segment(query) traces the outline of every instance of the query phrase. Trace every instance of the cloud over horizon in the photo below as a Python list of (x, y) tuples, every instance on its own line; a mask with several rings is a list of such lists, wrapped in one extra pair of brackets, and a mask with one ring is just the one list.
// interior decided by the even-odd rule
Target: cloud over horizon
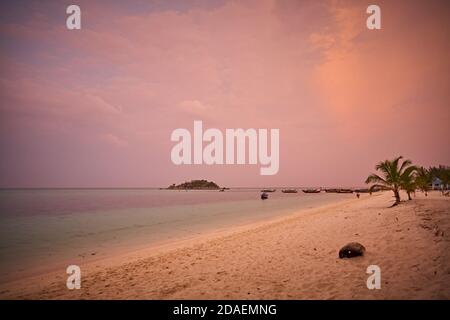
[[(447, 142), (450, 131), (449, 91), (450, 53), (449, 3), (444, 1), (379, 2), (382, 12), (382, 31), (369, 31), (365, 26), (367, 1), (177, 1), (169, 3), (137, 0), (126, 2), (79, 1), (82, 12), (82, 31), (68, 31), (65, 27), (65, 3), (53, 1), (34, 2), (27, 8), (20, 2), (3, 2), (0, 9), (11, 13), (1, 15), (0, 134), (0, 187), (137, 186), (163, 186), (188, 179), (207, 178), (228, 186), (285, 185), (361, 185), (377, 161), (402, 155), (422, 165), (450, 164)], [(193, 120), (203, 120), (205, 126), (219, 128), (280, 128), (280, 170), (277, 176), (261, 177), (257, 166), (174, 166), (170, 160), (170, 133), (177, 128), (192, 128)]]

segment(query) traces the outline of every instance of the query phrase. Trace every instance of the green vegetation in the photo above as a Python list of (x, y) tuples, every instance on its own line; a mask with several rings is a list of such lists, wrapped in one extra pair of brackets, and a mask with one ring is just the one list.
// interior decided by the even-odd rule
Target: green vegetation
[(386, 160), (378, 163), (374, 168), (382, 174), (373, 174), (369, 175), (365, 182), (368, 184), (372, 184), (369, 190), (372, 191), (377, 190), (389, 190), (393, 191), (395, 199), (393, 206), (400, 203), (400, 190), (406, 191), (409, 200), (411, 200), (411, 193), (415, 193), (417, 189), (427, 194), (434, 178), (440, 179), (443, 194), (444, 191), (450, 183), (450, 167), (448, 166), (430, 167), (428, 170), (423, 167), (414, 166), (410, 160), (403, 160), (402, 155), (392, 160)]
[[(399, 192), (402, 186), (406, 186), (406, 180), (410, 175), (410, 171), (414, 170), (409, 168), (413, 168), (410, 160), (404, 160), (399, 167), (399, 162), (404, 158), (400, 156), (393, 160), (386, 160), (381, 162), (376, 165), (376, 170), (382, 172), (383, 178), (379, 175), (375, 174), (371, 174), (366, 180), (366, 184), (373, 183), (373, 184), (370, 188), (371, 191), (376, 188), (383, 190), (392, 190), (394, 194), (395, 198), (395, 204), (398, 204), (400, 201), (400, 196)], [(408, 172), (405, 172), (407, 168)]]
[[(450, 166), (447, 166), (439, 165), (439, 167), (431, 167), (429, 168), (429, 172), (431, 176), (431, 178), (438, 178), (443, 186), (446, 186), (450, 184)], [(444, 192), (445, 187), (440, 191)]]
[(190, 180), (192, 181), (182, 183), (178, 185), (173, 184), (166, 189), (177, 190), (216, 190), (221, 188), (215, 183), (211, 181), (203, 180)]
[(416, 172), (416, 177), (415, 179), (416, 187), (421, 191), (427, 196), (430, 189), (430, 185), (432, 181), (432, 176), (430, 172), (430, 171), (423, 167), (419, 167)]

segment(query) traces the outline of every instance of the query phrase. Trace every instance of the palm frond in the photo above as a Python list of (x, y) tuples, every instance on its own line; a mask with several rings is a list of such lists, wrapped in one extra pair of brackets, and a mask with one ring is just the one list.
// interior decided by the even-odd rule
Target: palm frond
[(380, 184), (375, 184), (373, 185), (369, 188), (370, 193), (371, 192), (372, 192), (376, 190), (391, 190), (393, 189), (388, 186)]
[(369, 175), (365, 182), (367, 184), (372, 183), (376, 183), (387, 184), (387, 181), (378, 175), (376, 174), (373, 174)]
[(406, 170), (406, 168), (412, 165), (412, 161), (410, 160), (405, 160), (400, 167), (400, 169), (398, 170), (400, 174), (405, 170)]

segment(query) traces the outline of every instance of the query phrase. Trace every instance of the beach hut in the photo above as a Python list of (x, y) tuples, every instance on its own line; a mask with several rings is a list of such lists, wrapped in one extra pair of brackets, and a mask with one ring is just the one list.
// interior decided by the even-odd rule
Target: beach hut
[(429, 185), (430, 189), (433, 190), (447, 190), (449, 189), (449, 185), (444, 185), (441, 179), (437, 178), (438, 177), (434, 177), (433, 176), (431, 185)]

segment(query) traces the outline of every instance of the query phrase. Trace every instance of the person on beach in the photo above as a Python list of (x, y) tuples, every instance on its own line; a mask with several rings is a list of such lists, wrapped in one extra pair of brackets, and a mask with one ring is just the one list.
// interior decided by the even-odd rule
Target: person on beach
[(360, 194), (358, 193), (356, 193), (357, 198), (359, 199), (360, 198)]

